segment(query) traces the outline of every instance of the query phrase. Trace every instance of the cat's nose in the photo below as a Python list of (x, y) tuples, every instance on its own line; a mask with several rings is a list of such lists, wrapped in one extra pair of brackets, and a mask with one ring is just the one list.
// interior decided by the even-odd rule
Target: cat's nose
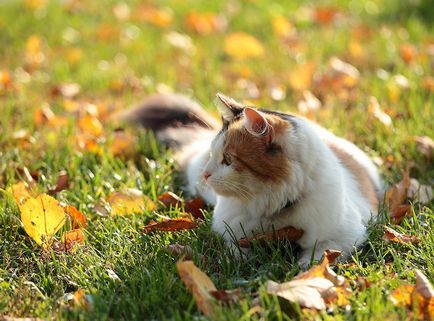
[(212, 174), (206, 171), (203, 173), (203, 176), (206, 181), (211, 175)]

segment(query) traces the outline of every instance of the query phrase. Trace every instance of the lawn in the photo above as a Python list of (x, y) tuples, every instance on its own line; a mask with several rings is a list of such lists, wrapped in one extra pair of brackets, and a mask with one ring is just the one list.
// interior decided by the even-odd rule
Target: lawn
[[(287, 282), (300, 272), (296, 262), (296, 251), (287, 241), (254, 247), (249, 256), (237, 261), (225, 247), (222, 240), (210, 230), (212, 208), (207, 208), (197, 228), (185, 231), (144, 234), (140, 227), (162, 216), (179, 217), (181, 209), (153, 209), (150, 205), (132, 215), (103, 215), (96, 210), (100, 200), (127, 188), (137, 188), (154, 204), (162, 193), (170, 191), (183, 196), (182, 179), (169, 151), (158, 145), (151, 134), (120, 122), (116, 114), (154, 92), (180, 92), (193, 97), (216, 116), (215, 93), (221, 92), (245, 102), (287, 112), (300, 113), (356, 143), (379, 164), (386, 186), (398, 183), (406, 171), (421, 184), (431, 185), (434, 181), (432, 150), (420, 141), (434, 136), (434, 48), (433, 5), (426, 1), (296, 1), (237, 0), (231, 1), (63, 1), (27, 0), (23, 1), (0, 1), (0, 318), (7, 316), (63, 320), (205, 319), (178, 275), (176, 264), (179, 258), (166, 249), (174, 243), (191, 246), (194, 263), (208, 275), (219, 289), (241, 289), (242, 298), (228, 306), (218, 306), (213, 318), (226, 320), (249, 319), (399, 320), (417, 318), (417, 313), (393, 304), (389, 297), (391, 292), (402, 284), (415, 284), (415, 269), (419, 269), (434, 282), (434, 223), (433, 200), (425, 204), (415, 197), (409, 200), (411, 215), (398, 225), (390, 221), (387, 209), (382, 208), (377, 222), (371, 223), (369, 241), (355, 253), (349, 262), (337, 264), (333, 269), (348, 280), (352, 293), (347, 306), (334, 306), (322, 311), (305, 310), (267, 294), (265, 281)], [(86, 216), (85, 243), (66, 251), (38, 245), (24, 230), (19, 207), (10, 192), (16, 184), (34, 182), (33, 193), (43, 193), (53, 188), (61, 170), (66, 171), (69, 181), (67, 188), (52, 195), (56, 200), (76, 207)], [(400, 232), (420, 237), (419, 244), (402, 244), (383, 240), (383, 224)], [(67, 299), (80, 289), (91, 300), (85, 305)], [(73, 225), (68, 221), (56, 234), (57, 239)]]

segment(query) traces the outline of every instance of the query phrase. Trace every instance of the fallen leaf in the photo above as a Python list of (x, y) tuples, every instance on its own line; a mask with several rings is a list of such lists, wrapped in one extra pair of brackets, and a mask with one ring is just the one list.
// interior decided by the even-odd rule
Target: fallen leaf
[[(100, 200), (100, 202), (95, 206), (95, 210), (101, 215), (108, 215), (109, 212), (113, 216), (118, 215), (122, 216), (142, 212), (145, 210), (151, 211), (155, 209), (155, 205), (147, 196), (143, 195), (141, 191), (137, 189), (133, 188), (124, 189), (126, 190), (111, 193), (105, 200)], [(108, 206), (109, 211), (105, 210)]]
[(14, 198), (17, 203), (17, 204), (21, 204), (26, 200), (29, 198), (36, 196), (36, 191), (34, 190), (36, 183), (33, 181), (29, 182), (19, 182), (13, 185), (7, 189), (7, 192), (11, 194)]
[(404, 204), (396, 207), (392, 210), (391, 209), (390, 214), (391, 222), (394, 224), (400, 224), (405, 218), (413, 216), (413, 212), (411, 210), (411, 205), (409, 204)]
[(123, 131), (115, 131), (113, 135), (113, 139), (110, 148), (111, 153), (115, 156), (127, 158), (133, 157), (136, 153), (136, 145), (137, 147), (136, 137), (130, 134)]
[(71, 205), (66, 205), (64, 208), (67, 214), (69, 215), (73, 229), (86, 228), (87, 226), (87, 222), (86, 218), (82, 212), (81, 212), (73, 206)]
[(328, 25), (332, 23), (335, 19), (338, 13), (337, 9), (330, 7), (320, 7), (314, 9), (313, 16), (314, 21), (320, 24), (324, 25)]
[(61, 96), (65, 98), (69, 98), (70, 99), (76, 97), (80, 92), (81, 88), (79, 84), (75, 83), (66, 83), (58, 85), (57, 85), (51, 88), (51, 95), (54, 96)]
[(172, 192), (166, 192), (158, 196), (158, 201), (162, 203), (165, 207), (169, 208), (171, 207), (175, 208), (176, 207), (181, 207), (183, 203), (183, 201), (179, 196)]
[(434, 288), (425, 275), (419, 270), (415, 270), (416, 278), (416, 285), (400, 285), (397, 289), (393, 290), (390, 296), (390, 300), (396, 305), (404, 306), (411, 312), (416, 312), (417, 318), (421, 320), (434, 320)]
[(21, 214), (21, 220), (25, 230), (29, 236), (35, 240), (38, 245), (41, 245), (45, 242), (49, 241), (54, 234), (65, 224), (65, 213), (63, 209), (55, 199), (50, 196), (45, 194), (42, 194), (34, 198), (28, 198), (23, 204), (19, 206)]
[(140, 21), (146, 22), (161, 28), (165, 28), (171, 25), (173, 18), (173, 14), (171, 10), (167, 8), (158, 8), (147, 5), (143, 5), (135, 10), (136, 16)]
[(238, 288), (237, 289), (229, 290), (222, 290), (210, 291), (210, 294), (218, 301), (226, 305), (228, 305), (237, 302), (241, 297), (241, 290), (242, 289)]
[(80, 229), (73, 229), (75, 230), (68, 231), (63, 234), (62, 238), (62, 242), (64, 242), (65, 243), (67, 247), (72, 249), (76, 244), (80, 244), (84, 243), (85, 239), (84, 232)]
[(215, 14), (211, 12), (200, 13), (196, 12), (191, 12), (185, 17), (185, 22), (186, 28), (190, 31), (195, 32), (199, 34), (206, 35), (216, 32), (222, 31), (226, 25), (226, 21), (222, 17)]
[(378, 101), (375, 97), (370, 97), (368, 108), (368, 114), (373, 116), (384, 125), (389, 128), (393, 128), (392, 118), (385, 112), (382, 110)]
[(411, 180), (408, 171), (404, 172), (402, 180), (398, 183), (393, 186), (386, 192), (385, 197), (385, 202), (389, 209), (390, 216), (394, 215), (399, 216), (399, 215), (403, 209), (401, 206), (405, 203), (407, 198), (408, 192), (411, 182)]
[(413, 244), (417, 244), (420, 242), (420, 238), (416, 236), (402, 234), (396, 231), (389, 227), (385, 226), (383, 226), (384, 230), (383, 240), (384, 238), (384, 240), (396, 242), (402, 244), (406, 244), (410, 243)]
[(407, 192), (407, 197), (412, 199), (416, 199), (423, 205), (430, 203), (433, 198), (433, 191), (432, 186), (421, 184), (415, 179), (411, 177), (410, 181), (410, 185)]
[(69, 178), (67, 172), (63, 170), (58, 174), (58, 178), (56, 184), (54, 188), (48, 190), (48, 194), (51, 195), (55, 194), (64, 190), (68, 188), (69, 184)]
[(187, 245), (182, 245), (178, 243), (174, 243), (176, 244), (171, 244), (167, 247), (167, 251), (171, 253), (173, 256), (178, 257), (183, 256), (186, 260), (190, 260), (193, 256), (193, 250), (191, 246)]
[(302, 230), (291, 227), (287, 227), (274, 231), (263, 233), (258, 234), (251, 238), (243, 238), (237, 241), (241, 248), (247, 248), (251, 247), (251, 242), (258, 242), (262, 243), (266, 242), (279, 241), (287, 240), (291, 242), (295, 242), (301, 238), (304, 232)]
[(227, 55), (234, 58), (242, 60), (248, 58), (253, 58), (262, 57), (264, 54), (264, 49), (262, 45), (256, 38), (249, 34), (241, 32), (232, 33), (227, 35), (224, 41), (224, 50)]
[(186, 201), (184, 206), (185, 208), (185, 212), (192, 215), (195, 219), (204, 219), (204, 217), (202, 211), (205, 207), (205, 203), (203, 199), (199, 197)]
[(190, 219), (186, 218), (176, 218), (172, 219), (167, 219), (160, 222), (152, 222), (146, 226), (143, 227), (143, 232), (146, 233), (150, 233), (156, 231), (166, 231), (175, 232), (188, 229), (192, 229), (197, 227), (196, 223)]
[(68, 293), (64, 296), (63, 300), (65, 304), (66, 304), (70, 307), (79, 307), (88, 310), (92, 309), (93, 307), (94, 300), (92, 295), (90, 294), (86, 294), (84, 289), (78, 289), (76, 292), (72, 293)]
[(184, 284), (187, 288), (193, 295), (194, 299), (200, 310), (204, 315), (209, 317), (213, 315), (215, 307), (213, 301), (213, 297), (210, 292), (217, 291), (217, 289), (214, 284), (208, 276), (197, 267), (195, 265), (192, 261), (178, 261), (176, 265), (177, 265), (178, 273), (180, 277)]
[(281, 38), (287, 38), (291, 36), (295, 33), (295, 28), (289, 21), (286, 17), (281, 16), (277, 16), (273, 18), (272, 23), (273, 30), (276, 35)]
[(417, 149), (418, 151), (426, 156), (431, 160), (433, 156), (434, 144), (434, 142), (430, 137), (426, 136), (415, 136), (414, 139), (416, 143)]
[(83, 117), (78, 121), (78, 126), (82, 132), (92, 135), (96, 137), (97, 137), (102, 135), (104, 130), (102, 125), (100, 121), (95, 117), (91, 115), (87, 115)]
[(37, 35), (32, 35), (27, 39), (25, 49), (25, 59), (27, 64), (32, 68), (38, 68), (45, 60), (45, 55), (43, 51), (43, 46), (42, 39)]
[(315, 66), (314, 63), (309, 62), (305, 63), (299, 65), (294, 69), (290, 71), (289, 80), (289, 84), (294, 90), (301, 91), (307, 90), (311, 87), (313, 76)]
[(411, 63), (413, 61), (415, 57), (417, 52), (415, 46), (414, 46), (410, 44), (402, 44), (399, 49), (401, 57), (407, 64)]

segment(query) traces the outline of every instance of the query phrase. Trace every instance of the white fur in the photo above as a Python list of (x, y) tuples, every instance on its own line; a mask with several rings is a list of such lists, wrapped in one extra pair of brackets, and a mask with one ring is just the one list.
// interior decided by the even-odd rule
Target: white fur
[[(282, 137), (276, 138), (292, 165), (289, 177), (285, 182), (271, 186), (250, 178), (241, 177), (242, 186), (233, 186), (234, 190), (238, 189), (240, 193), (231, 195), (226, 192), (221, 195), (220, 187), (225, 181), (231, 183), (232, 175), (236, 175), (231, 167), (221, 163), (224, 134), (218, 135), (212, 142), (211, 149), (209, 137), (190, 147), (190, 150), (196, 150), (195, 156), (191, 158), (186, 170), (190, 191), (200, 194), (206, 200), (215, 206), (212, 225), (213, 230), (221, 234), (229, 244), (245, 236), (249, 236), (258, 231), (268, 231), (288, 226), (292, 226), (304, 230), (304, 235), (298, 242), (302, 249), (300, 264), (306, 266), (312, 258), (319, 259), (325, 249), (329, 248), (343, 251), (347, 255), (352, 252), (353, 247), (366, 239), (366, 226), (372, 215), (369, 202), (364, 198), (354, 177), (341, 163), (324, 142), (330, 140), (355, 156), (367, 170), (377, 188), (380, 189), (380, 178), (375, 167), (365, 153), (351, 143), (304, 119), (294, 118), (295, 126)], [(204, 170), (212, 174), (208, 180), (208, 184), (212, 189), (206, 187), (202, 175)], [(281, 210), (289, 200), (298, 200), (293, 207)]]

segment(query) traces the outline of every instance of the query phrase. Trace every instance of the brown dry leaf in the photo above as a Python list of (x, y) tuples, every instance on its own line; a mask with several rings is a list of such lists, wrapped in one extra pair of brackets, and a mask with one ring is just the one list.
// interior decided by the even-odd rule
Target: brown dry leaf
[(136, 154), (137, 150), (136, 151), (137, 142), (136, 137), (124, 131), (115, 131), (113, 135), (113, 139), (110, 148), (110, 152), (115, 156), (127, 158), (132, 158)]
[(51, 189), (49, 189), (47, 193), (50, 195), (52, 195), (62, 191), (68, 188), (69, 184), (69, 177), (66, 171), (62, 170), (58, 175), (58, 178), (55, 187)]
[(64, 205), (65, 212), (69, 215), (73, 229), (86, 228), (87, 226), (87, 221), (85, 215), (72, 205), (66, 205), (65, 207)]
[(83, 244), (85, 240), (84, 232), (80, 229), (75, 229), (70, 231), (65, 232), (63, 236), (62, 237), (62, 242), (66, 244), (67, 248), (73, 249), (75, 245), (79, 244)]
[(99, 119), (91, 115), (87, 115), (83, 117), (78, 121), (78, 126), (82, 132), (93, 136), (97, 137), (102, 135), (104, 131), (103, 126), (99, 120)]
[(210, 294), (218, 301), (226, 305), (237, 302), (241, 297), (241, 290), (242, 289), (238, 288), (237, 289), (229, 290), (224, 290), (210, 291)]
[(176, 244), (171, 244), (167, 247), (167, 251), (171, 253), (171, 254), (176, 257), (185, 256), (183, 257), (187, 260), (190, 260), (193, 256), (193, 250), (191, 246), (187, 245), (182, 245), (178, 243), (174, 243)]
[(190, 12), (185, 18), (185, 22), (186, 28), (190, 31), (198, 33), (204, 35), (208, 35), (217, 32), (221, 31), (225, 28), (226, 24), (225, 20), (221, 17), (211, 12), (201, 13), (194, 12)]
[(408, 171), (404, 172), (402, 180), (387, 191), (385, 197), (385, 202), (388, 207), (390, 212), (392, 213), (396, 212), (401, 205), (405, 204), (407, 198), (408, 192), (411, 182), (411, 180)]
[(60, 84), (52, 87), (51, 90), (51, 95), (54, 96), (61, 96), (68, 99), (71, 99), (77, 96), (80, 92), (81, 88), (79, 84), (75, 83), (63, 83), (65, 84)]
[(181, 279), (188, 290), (192, 293), (196, 303), (201, 311), (204, 315), (209, 317), (213, 315), (215, 307), (211, 293), (213, 291), (217, 291), (216, 287), (209, 277), (197, 267), (195, 265), (192, 261), (178, 261), (177, 264), (178, 273)]
[[(101, 215), (108, 215), (109, 212), (113, 216), (118, 215), (122, 216), (137, 213), (143, 212), (144, 210), (151, 211), (155, 209), (155, 205), (147, 196), (143, 195), (141, 191), (137, 189), (133, 188), (129, 188), (122, 191), (116, 192), (111, 193), (105, 200), (100, 200), (96, 206), (95, 205), (95, 210)], [(105, 204), (110, 209), (107, 212)]]
[(396, 207), (392, 210), (390, 212), (391, 223), (398, 225), (399, 224), (406, 218), (413, 216), (413, 213), (411, 209), (411, 205), (409, 204), (404, 204)]
[(196, 223), (190, 219), (186, 218), (174, 218), (172, 219), (167, 219), (160, 222), (152, 222), (146, 226), (143, 227), (143, 232), (146, 233), (150, 233), (156, 231), (166, 231), (175, 232), (184, 230), (188, 229), (192, 229), (197, 227)]
[(420, 242), (420, 238), (416, 236), (412, 235), (408, 235), (402, 234), (396, 231), (389, 227), (385, 226), (383, 226), (384, 230), (383, 240), (384, 238), (384, 240), (396, 242), (402, 244), (406, 244), (410, 243), (413, 244), (417, 244)]
[(195, 198), (185, 202), (185, 212), (190, 214), (196, 219), (204, 219), (204, 217), (202, 211), (205, 207), (205, 203), (203, 199), (199, 197)]
[(241, 32), (231, 33), (232, 34), (227, 35), (224, 41), (224, 50), (227, 55), (234, 58), (242, 60), (244, 59), (262, 57), (264, 54), (264, 48), (262, 44), (253, 36), (249, 34)]
[(291, 242), (295, 242), (301, 238), (304, 232), (302, 230), (291, 227), (286, 227), (278, 230), (265, 233), (258, 234), (251, 238), (243, 238), (238, 241), (238, 245), (242, 248), (247, 248), (251, 247), (251, 242), (271, 242), (287, 240)]
[(431, 160), (433, 158), (434, 142), (430, 137), (426, 136), (415, 136), (414, 139), (416, 143), (417, 149), (418, 151), (426, 156)]
[(416, 285), (401, 285), (391, 293), (390, 298), (395, 305), (405, 306), (410, 311), (415, 311), (419, 320), (434, 320), (434, 290), (432, 285), (423, 273), (419, 270), (415, 270), (416, 278)]
[(288, 38), (294, 34), (295, 32), (295, 28), (290, 22), (288, 19), (282, 16), (277, 16), (273, 18), (272, 23), (273, 30), (276, 35), (280, 38)]
[(169, 208), (171, 207), (175, 208), (176, 207), (181, 207), (183, 203), (183, 201), (179, 196), (172, 192), (166, 192), (158, 196), (158, 201), (162, 203), (165, 207)]
[(50, 196), (45, 194), (42, 194), (34, 198), (28, 198), (23, 204), (19, 206), (21, 214), (21, 218), (24, 228), (28, 235), (34, 239), (38, 245), (42, 245), (45, 242), (49, 242), (51, 238), (65, 223), (65, 214), (64, 210), (55, 199)]
[(167, 8), (158, 8), (146, 5), (140, 7), (135, 10), (136, 16), (140, 21), (146, 22), (161, 28), (165, 28), (171, 25), (173, 18), (173, 14), (171, 10)]
[(315, 66), (314, 63), (308, 62), (310, 63), (305, 63), (298, 65), (295, 69), (290, 72), (289, 79), (289, 83), (291, 87), (295, 90), (300, 91), (308, 90), (311, 87), (314, 70)]

